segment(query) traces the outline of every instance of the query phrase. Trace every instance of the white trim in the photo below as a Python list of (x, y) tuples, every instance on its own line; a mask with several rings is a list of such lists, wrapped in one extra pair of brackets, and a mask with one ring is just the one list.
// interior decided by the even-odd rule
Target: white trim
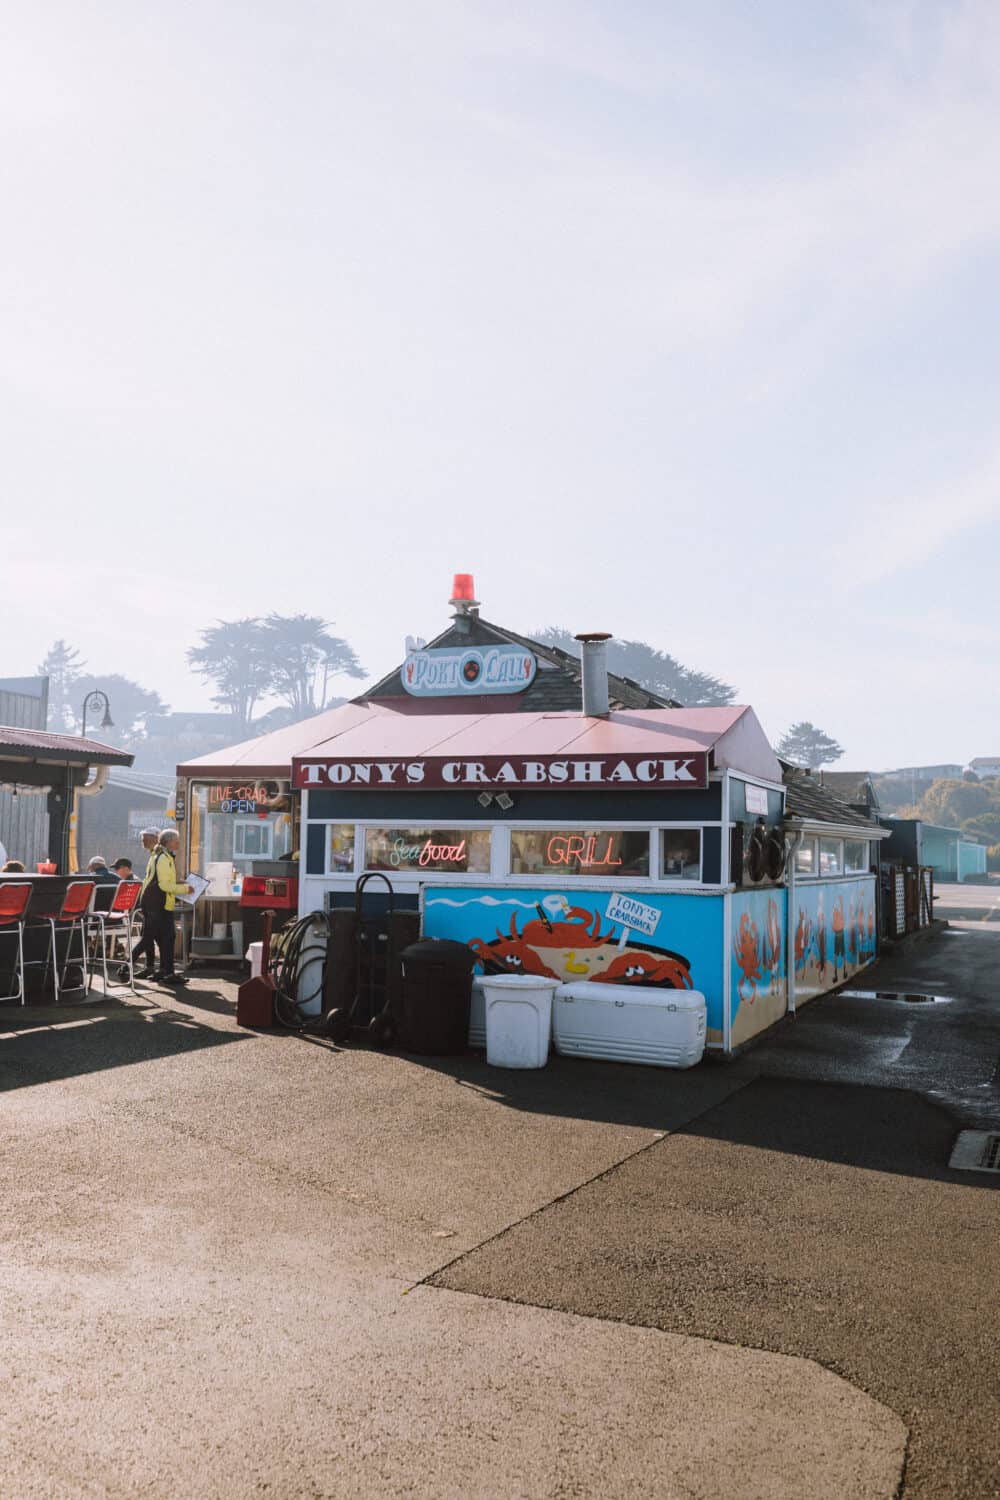
[(893, 830), (877, 827), (863, 828), (856, 825), (844, 825), (818, 820), (801, 819), (790, 815), (784, 819), (786, 833), (791, 833), (800, 831), (809, 836), (846, 837), (879, 841), (892, 835)]
[(724, 896), (723, 913), (722, 995), (722, 1051), (728, 1054), (731, 1050), (732, 1021), (731, 1012), (731, 965), (730, 958), (732, 943), (732, 903), (734, 891), (730, 888)]
[(786, 784), (782, 782), (776, 782), (735, 770), (730, 770), (729, 775), (734, 779), (750, 785), (754, 785), (786, 794)]
[(723, 774), (724, 779), (722, 796), (724, 816), (721, 825), (722, 833), (721, 838), (720, 879), (724, 885), (729, 885), (731, 881), (731, 833), (733, 825), (730, 808), (730, 773), (727, 768)]
[[(653, 882), (646, 877), (626, 876), (615, 878), (603, 876), (574, 876), (562, 881), (558, 874), (495, 877), (484, 871), (470, 875), (445, 872), (424, 872), (379, 871), (391, 877), (394, 888), (401, 891), (409, 891), (421, 885), (462, 884), (550, 890), (557, 887), (603, 890), (635, 890), (647, 893), (718, 897), (733, 890), (719, 885), (700, 885), (682, 882)], [(318, 874), (300, 876), (300, 884), (307, 880), (319, 884), (325, 889), (353, 889), (356, 876), (341, 872), (333, 876)]]

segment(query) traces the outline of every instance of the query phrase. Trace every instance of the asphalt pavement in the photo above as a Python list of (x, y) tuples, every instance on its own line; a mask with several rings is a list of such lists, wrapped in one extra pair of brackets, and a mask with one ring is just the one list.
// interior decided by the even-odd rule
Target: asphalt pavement
[(1000, 1177), (949, 1170), (948, 1161), (960, 1127), (1000, 1130), (1000, 992), (1000, 935), (981, 928), (902, 944), (846, 992), (815, 1001), (733, 1065), (744, 1086), (680, 1130), (455, 1263), (434, 1279), (436, 1285), (808, 1358), (836, 1372), (901, 1416), (910, 1434), (901, 1495), (908, 1500), (978, 1500), (1000, 1494), (1000, 1321), (994, 1289), (1000, 1233)]
[(0, 1116), (4, 1132), (5, 1215), (0, 1230), (5, 1420), (0, 1436), (6, 1492), (20, 1496), (626, 1496), (895, 1497), (905, 1472), (905, 1495), (994, 1495), (996, 1205), (987, 1180), (948, 1172), (946, 1152), (959, 1122), (988, 1120), (996, 1094), (997, 935), (943, 935), (895, 958), (878, 978), (931, 976), (951, 1004), (823, 999), (733, 1065), (707, 1063), (686, 1073), (556, 1059), (540, 1074), (492, 1071), (480, 1056), (421, 1060), (235, 1027), (232, 984), (205, 976), (182, 991), (52, 1010), (5, 1008), (0, 1016)]

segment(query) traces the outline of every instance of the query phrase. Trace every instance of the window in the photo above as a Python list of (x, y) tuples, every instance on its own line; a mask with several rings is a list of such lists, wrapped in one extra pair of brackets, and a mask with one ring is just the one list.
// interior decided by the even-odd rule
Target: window
[(805, 839), (796, 852), (794, 866), (796, 875), (807, 877), (814, 877), (817, 872), (817, 847), (815, 839)]
[(475, 829), (465, 830), (420, 827), (369, 829), (365, 831), (365, 870), (423, 873), (444, 872), (452, 874), (473, 873), (490, 873), (491, 833), (489, 829)]
[(353, 874), (355, 861), (355, 825), (335, 825), (329, 827), (329, 854), (328, 867), (331, 874)]
[(267, 859), (272, 858), (273, 838), (273, 828), (267, 821), (252, 819), (235, 819), (233, 826), (233, 855), (235, 860), (256, 858)]
[(220, 889), (230, 887), (234, 865), (239, 873), (248, 874), (252, 859), (282, 859), (296, 847), (299, 800), (297, 794), (290, 794), (276, 782), (240, 784), (204, 783), (191, 785), (187, 806), (188, 852), (189, 869), (201, 872)]
[(820, 839), (819, 844), (819, 872), (821, 876), (830, 876), (842, 873), (842, 846), (840, 840)]
[(844, 868), (846, 872), (867, 872), (869, 867), (868, 850), (868, 840), (845, 840), (844, 847)]
[(556, 828), (543, 830), (511, 830), (510, 874), (576, 876), (649, 876), (649, 834), (645, 831), (577, 830)]
[(699, 880), (701, 875), (701, 831), (697, 829), (668, 829), (661, 833), (661, 879), (666, 880)]

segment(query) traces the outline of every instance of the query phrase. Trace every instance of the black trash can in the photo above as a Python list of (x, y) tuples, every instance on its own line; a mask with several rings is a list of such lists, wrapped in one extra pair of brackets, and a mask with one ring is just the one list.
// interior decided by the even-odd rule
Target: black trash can
[(478, 960), (475, 952), (462, 943), (445, 939), (424, 939), (405, 948), (401, 953), (402, 982), (396, 1019), (398, 1044), (405, 1050), (424, 1055), (448, 1055), (463, 1052), (467, 1046), (471, 993), (472, 971)]

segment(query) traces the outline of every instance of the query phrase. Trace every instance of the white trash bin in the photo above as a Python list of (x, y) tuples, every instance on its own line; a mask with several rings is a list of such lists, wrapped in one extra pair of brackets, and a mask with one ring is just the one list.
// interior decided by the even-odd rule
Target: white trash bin
[(482, 975), (473, 975), (470, 1005), (470, 1017), (468, 1037), (468, 1043), (471, 1048), (486, 1049), (486, 1006), (484, 988), (487, 981)]
[(559, 981), (539, 976), (523, 975), (482, 976), (485, 1001), (487, 1064), (503, 1068), (532, 1069), (544, 1067), (547, 1062), (552, 1021), (552, 998)]

